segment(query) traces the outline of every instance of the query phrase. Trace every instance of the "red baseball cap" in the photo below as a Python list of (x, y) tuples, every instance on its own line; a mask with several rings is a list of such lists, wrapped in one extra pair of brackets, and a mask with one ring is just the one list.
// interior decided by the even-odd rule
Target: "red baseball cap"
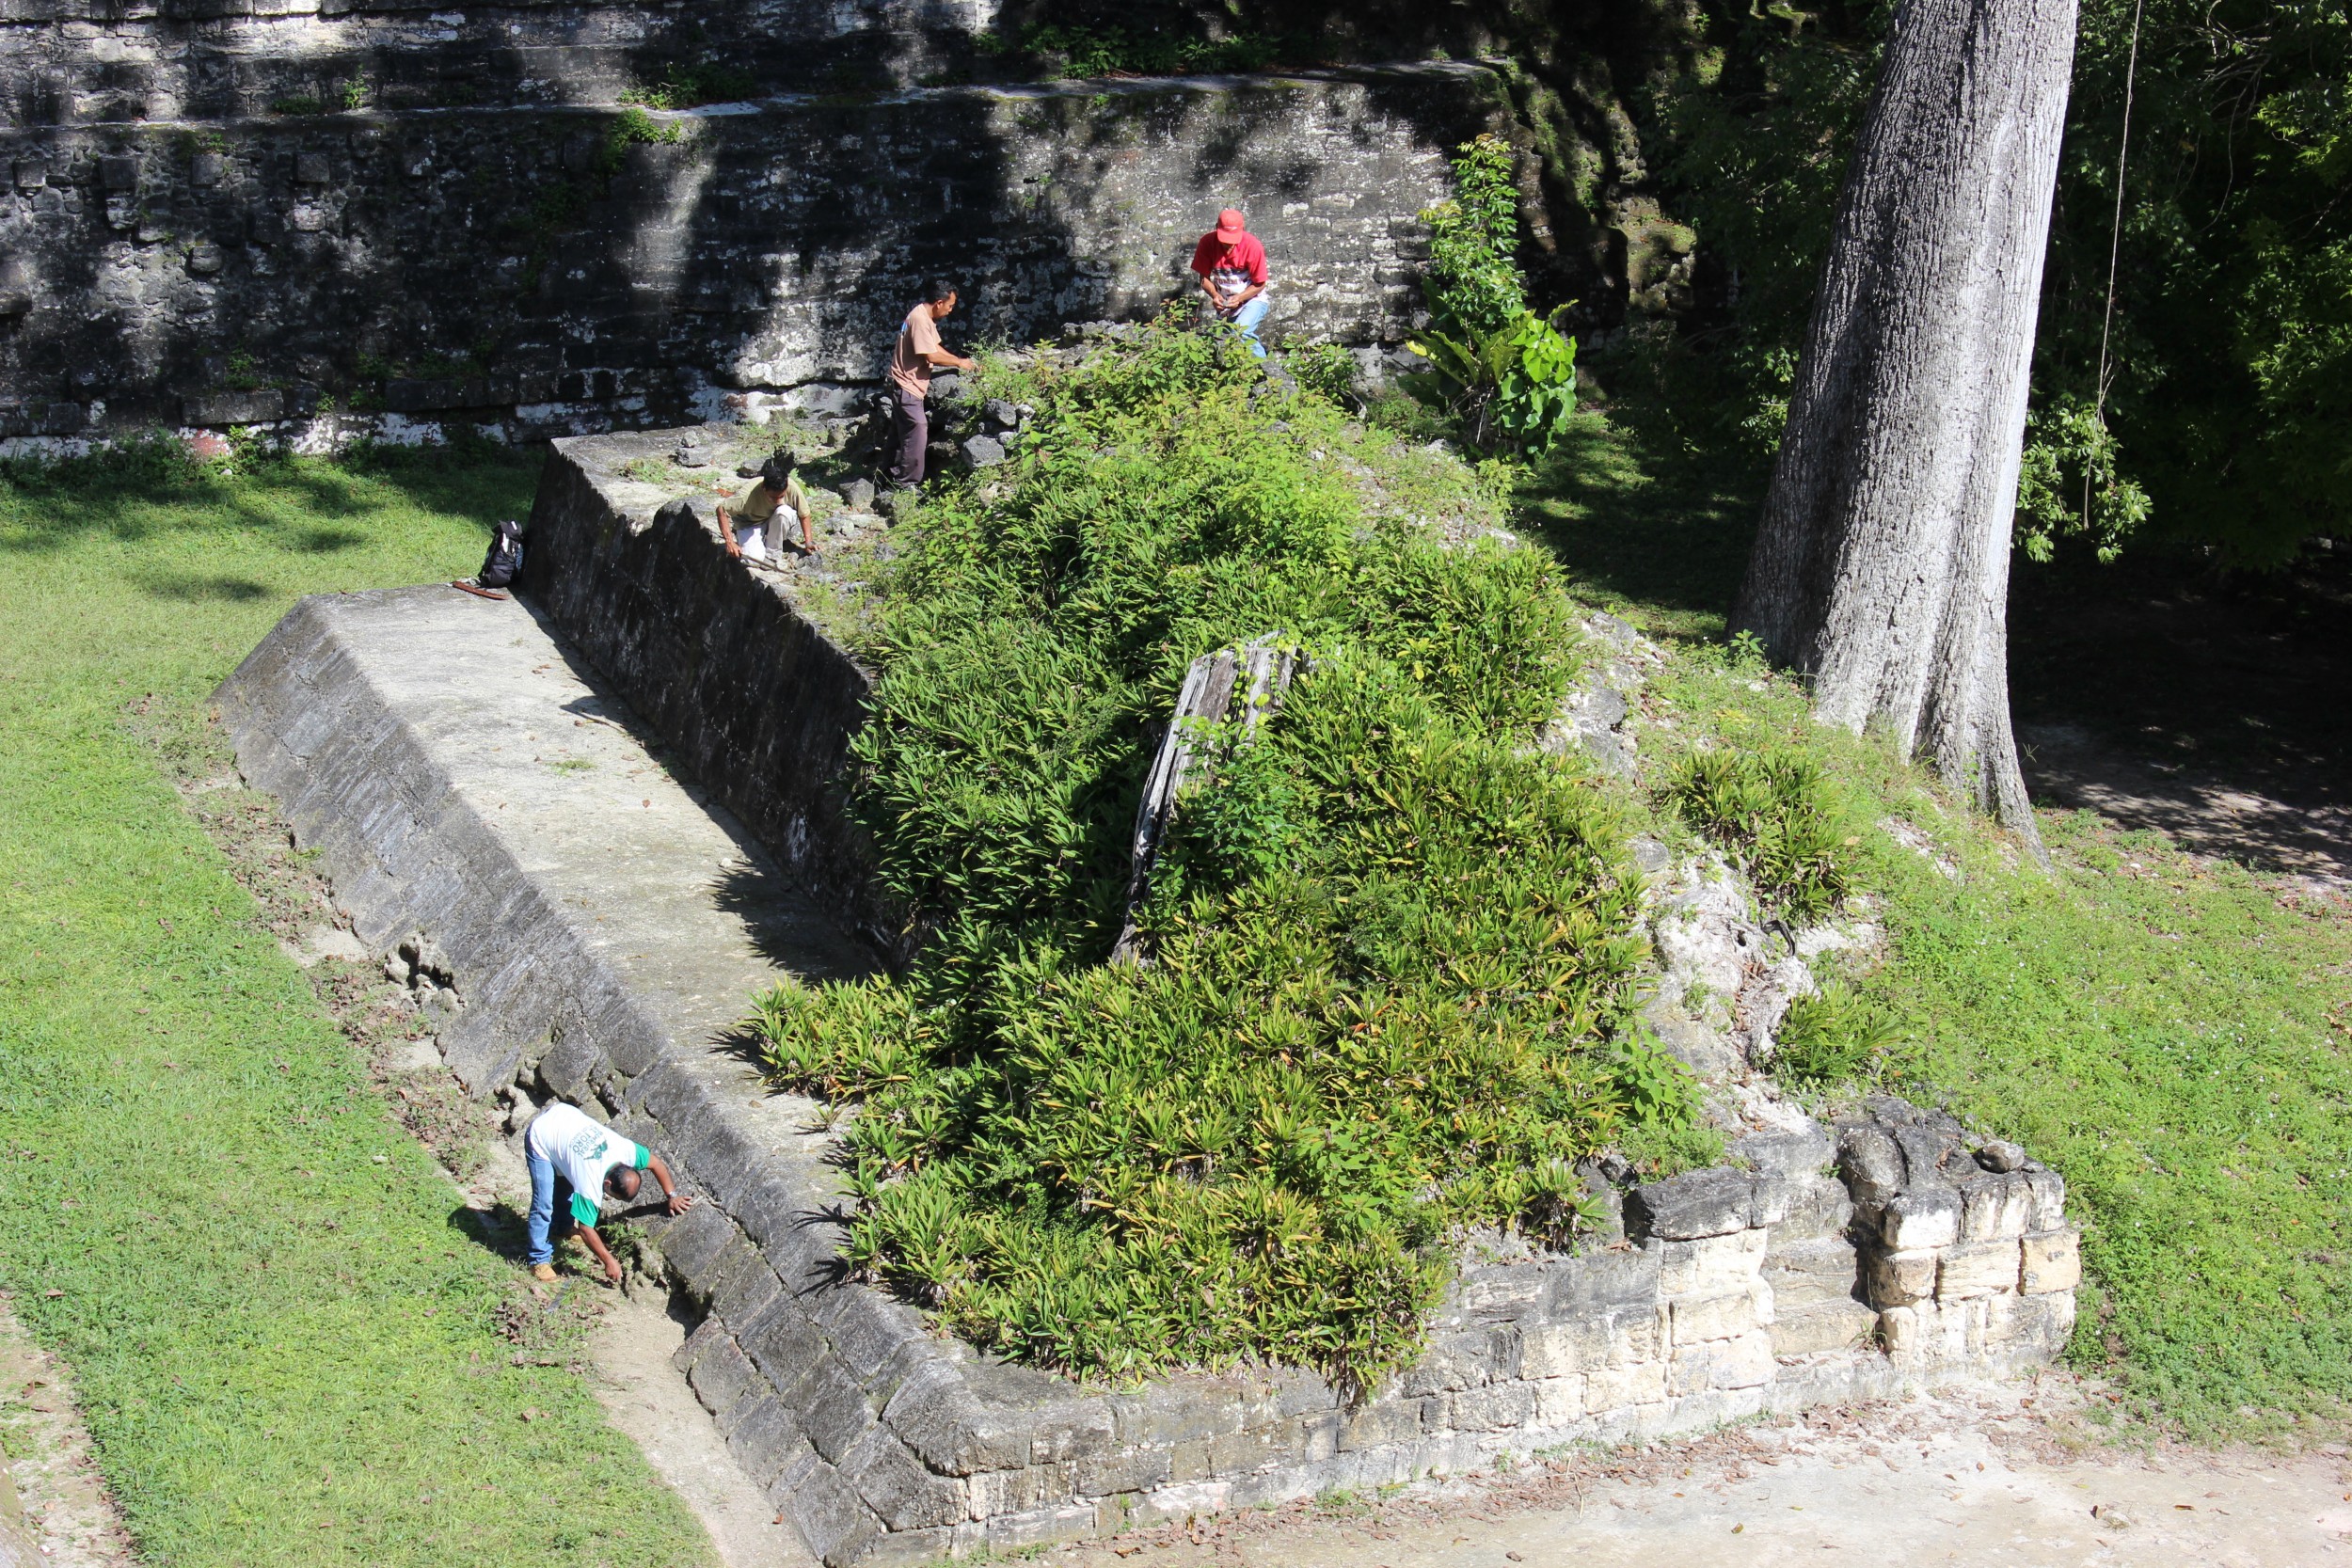
[(1247, 231), (1245, 214), (1235, 209), (1223, 209), (1217, 215), (1216, 236), (1220, 243), (1230, 245), (1246, 235)]

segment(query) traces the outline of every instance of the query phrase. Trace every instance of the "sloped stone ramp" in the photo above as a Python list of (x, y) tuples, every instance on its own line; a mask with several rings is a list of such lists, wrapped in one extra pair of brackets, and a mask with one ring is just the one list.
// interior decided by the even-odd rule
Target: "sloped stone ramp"
[[(445, 1061), (479, 1095), (515, 1085), (586, 1103), (665, 1154), (703, 1201), (679, 1221), (644, 1217), (670, 1271), (706, 1313), (676, 1358), (745, 1472), (829, 1568), (1007, 1550), (1268, 1501), (1471, 1469), (1552, 1444), (1692, 1432), (1743, 1417), (2019, 1370), (2047, 1360), (2073, 1322), (2073, 1242), (2049, 1172), (1978, 1170), (1950, 1126), (1889, 1101), (1841, 1136), (1773, 1133), (1742, 1146), (1747, 1164), (1616, 1193), (1623, 1227), (1585, 1256), (1466, 1264), (1419, 1364), (1354, 1406), (1311, 1374), (1259, 1369), (1104, 1391), (983, 1358), (880, 1292), (840, 1280), (844, 1211), (818, 1106), (764, 1089), (736, 1031), (752, 991), (787, 972), (812, 980), (871, 974), (875, 959), (846, 927), (642, 742), (636, 722), (529, 608), (430, 587), (303, 600), (216, 695), (246, 779), (279, 797), (304, 847), (316, 851), (361, 940), (433, 990)], [(675, 508), (628, 524), (717, 551), (707, 523)]]

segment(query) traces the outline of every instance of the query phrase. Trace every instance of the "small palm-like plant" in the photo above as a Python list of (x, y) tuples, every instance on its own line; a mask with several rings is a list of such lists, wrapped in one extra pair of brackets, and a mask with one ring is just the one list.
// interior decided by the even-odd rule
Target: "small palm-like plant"
[(1507, 445), (1529, 451), (1546, 451), (1561, 436), (1575, 407), (1575, 343), (1559, 326), (1570, 306), (1562, 306), (1546, 319), (1525, 310), (1501, 327), (1482, 333), (1464, 327), (1452, 334), (1434, 325), (1409, 337), (1406, 348), (1429, 363), (1430, 371), (1407, 379), (1407, 388), (1427, 402), (1442, 405), (1460, 421), (1466, 438), (1478, 447)]

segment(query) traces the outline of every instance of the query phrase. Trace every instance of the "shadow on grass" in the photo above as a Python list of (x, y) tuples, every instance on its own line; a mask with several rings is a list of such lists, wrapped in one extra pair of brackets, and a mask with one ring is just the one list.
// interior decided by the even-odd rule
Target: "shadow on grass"
[(1767, 472), (1735, 454), (1696, 450), (1656, 420), (1583, 413), (1518, 495), (1522, 520), (1565, 565), (1580, 594), (1620, 615), (1653, 636), (1718, 639), (1745, 566)]
[[(279, 459), (234, 474), (191, 457), (176, 442), (157, 438), (53, 464), (16, 460), (0, 465), (0, 554), (52, 556), (80, 539), (98, 534), (135, 545), (193, 527), (240, 530), (265, 536), (292, 552), (322, 556), (358, 548), (368, 543), (368, 526), (388, 513), (426, 511), (466, 517), (486, 535), (499, 517), (527, 515), (539, 460), (537, 453), (489, 451), (360, 452), (342, 459)], [(164, 597), (215, 599), (253, 595), (150, 588)]]
[(244, 602), (261, 598), (272, 592), (268, 586), (248, 578), (222, 576), (208, 577), (175, 576), (145, 578), (140, 585), (152, 597), (188, 603), (219, 602)]

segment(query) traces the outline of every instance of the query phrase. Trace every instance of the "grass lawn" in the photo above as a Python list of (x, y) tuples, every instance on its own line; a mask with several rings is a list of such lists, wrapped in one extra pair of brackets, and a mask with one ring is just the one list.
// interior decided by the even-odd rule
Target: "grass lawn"
[(65, 484), (0, 483), (0, 1273), (28, 1325), (69, 1362), (103, 1467), (148, 1561), (157, 1564), (688, 1564), (710, 1560), (704, 1535), (564, 1367), (517, 1366), (493, 1318), (516, 1275), (455, 1222), (461, 1196), (389, 1115), (297, 968), (247, 922), (252, 905), (124, 718), (126, 705), (153, 693), (150, 721), (191, 736), (207, 694), (300, 594), (445, 578), (476, 566), (490, 520), (528, 509), (534, 465), (437, 463), (366, 475), (308, 463), (234, 480), (181, 478), (151, 463)]
[[(2314, 1418), (2341, 1418), (2352, 1377), (2352, 914), (2273, 879), (2181, 854), (2154, 834), (2120, 832), (2091, 814), (2042, 814), (2056, 876), (2021, 869), (1981, 822), (1938, 800), (1929, 779), (1871, 744), (1815, 727), (1787, 682), (1753, 691), (1754, 674), (1712, 656), (1685, 660), (1664, 691), (1685, 723), (1727, 738), (1774, 738), (1818, 756), (1869, 821), (1899, 816), (1943, 847), (1956, 878), (1883, 834), (1865, 832), (1859, 881), (1883, 902), (1891, 960), (1856, 978), (1910, 1036), (1893, 1067), (1895, 1087), (2019, 1140), (2067, 1175), (2090, 1275), (2070, 1359), (2115, 1379), (2137, 1412), (2204, 1433), (2261, 1433)], [(1586, 415), (1528, 499), (1528, 522), (1577, 578), (1577, 591), (1667, 641), (1716, 640), (1741, 574), (1765, 474), (1687, 447), (1653, 418), (1615, 424)], [(2224, 707), (2182, 684), (2233, 666), (2203, 655), (2185, 662), (2168, 710), (2174, 723), (2208, 721)], [(2140, 669), (2122, 697), (2164, 708)], [(2077, 658), (2077, 679), (2121, 679), (2125, 672)], [(2230, 691), (2235, 706), (2261, 706), (2268, 694), (2241, 685)], [(2027, 624), (2016, 641), (2039, 648), (2052, 628)], [(2064, 680), (2063, 665), (2044, 658), (2042, 680)], [(2301, 743), (2279, 736), (2267, 762)], [(2271, 683), (2293, 691), (2294, 671)]]
[[(2045, 876), (1876, 744), (1815, 726), (1797, 689), (1716, 657), (1685, 658), (1658, 691), (1681, 724), (1762, 745), (1799, 747), (1824, 763), (1854, 820), (1856, 883), (1877, 902), (1887, 958), (1851, 976), (1908, 1037), (1887, 1061), (1889, 1086), (2019, 1141), (2065, 1174), (2090, 1274), (2070, 1360), (2114, 1378), (2134, 1413), (2205, 1435), (2259, 1435), (2341, 1415), (2352, 1380), (2352, 913), (2237, 867), (2184, 856), (2153, 834), (2121, 832), (2090, 813), (2042, 813), (2042, 829), (2057, 868)], [(1900, 818), (1943, 863), (1868, 825)]]

